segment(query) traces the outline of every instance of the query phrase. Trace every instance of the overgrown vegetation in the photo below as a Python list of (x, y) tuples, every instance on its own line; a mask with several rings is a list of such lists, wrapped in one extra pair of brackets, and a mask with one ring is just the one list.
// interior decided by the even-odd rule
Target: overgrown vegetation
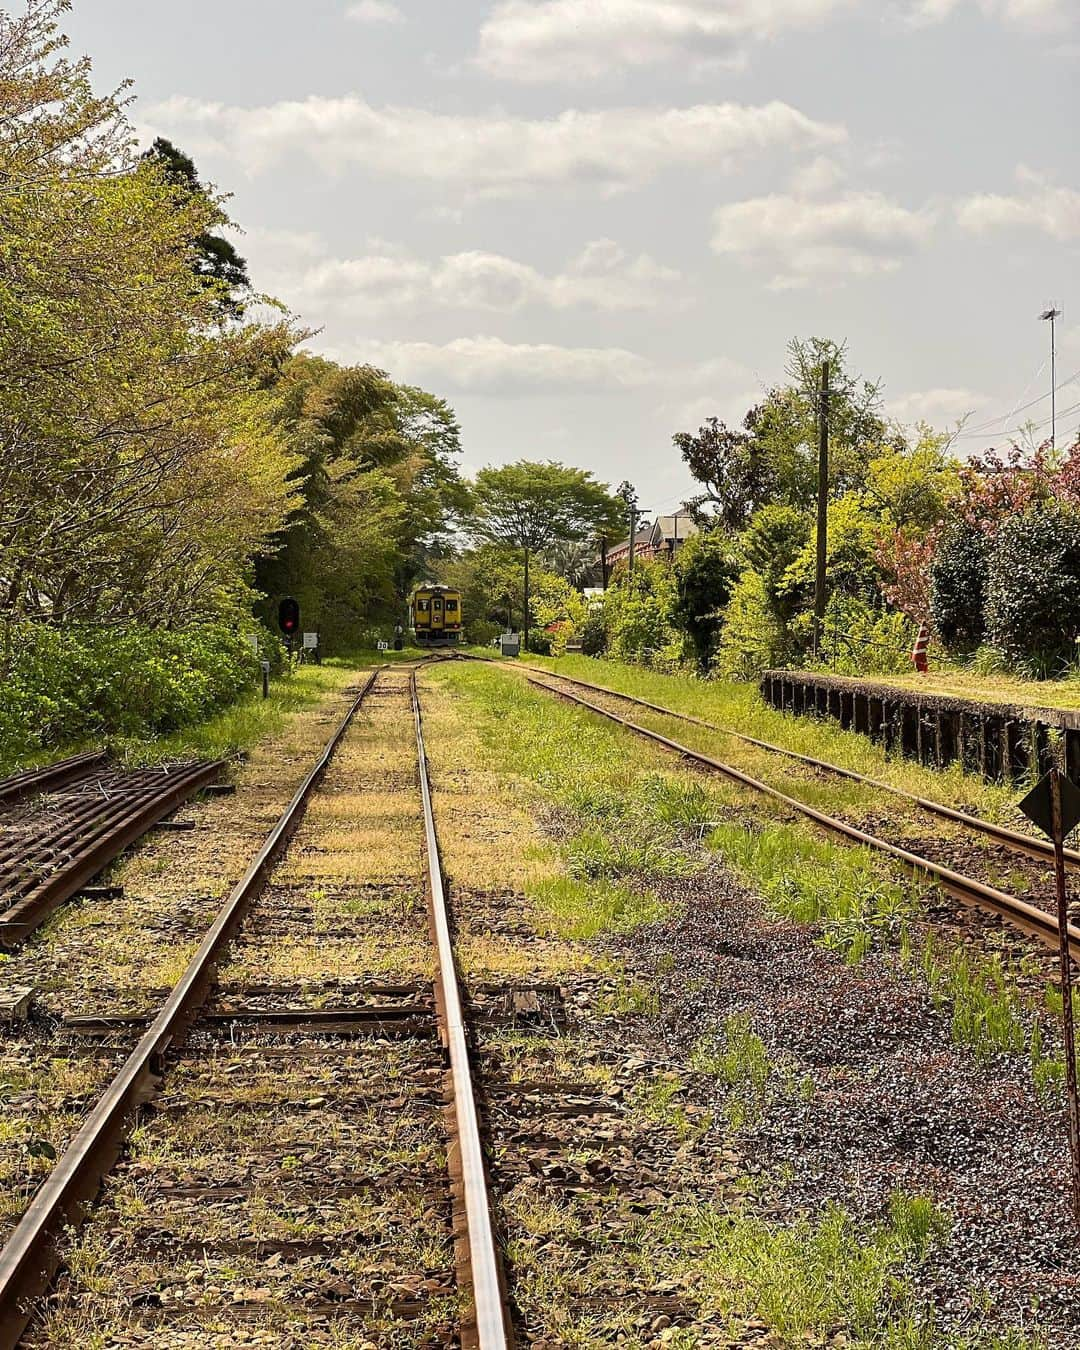
[(192, 159), (166, 140), (139, 155), (125, 91), (96, 92), (89, 60), (69, 57), (60, 27), (66, 0), (32, 0), (18, 13), (0, 12), (0, 76), (7, 114), (0, 125), (0, 647), (0, 758), (6, 761), (102, 734), (143, 735), (189, 725), (236, 697), (254, 676), (253, 654), (240, 635), (254, 630), (252, 603), (268, 618), (284, 591), (300, 596), (305, 627), (321, 629), (325, 645), (354, 643), (372, 622), (392, 623), (468, 497), (455, 468), (460, 439), (453, 413), (442, 401), (366, 367), (345, 369), (294, 350), (308, 333), (251, 288), (244, 263), (227, 239), (224, 197), (201, 180)]

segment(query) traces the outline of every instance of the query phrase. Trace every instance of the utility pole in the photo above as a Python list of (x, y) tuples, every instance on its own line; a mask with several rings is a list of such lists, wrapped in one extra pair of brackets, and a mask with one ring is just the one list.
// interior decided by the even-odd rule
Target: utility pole
[(814, 654), (816, 657), (820, 648), (826, 610), (827, 517), (828, 503), (829, 413), (830, 381), (830, 363), (825, 359), (822, 364), (819, 404), (819, 437), (816, 566), (814, 620)]
[(630, 532), (629, 539), (628, 576), (632, 578), (634, 570), (637, 525), (637, 521), (641, 513), (635, 501), (629, 507)]
[(524, 619), (523, 623), (524, 633), (524, 639), (523, 654), (527, 655), (530, 629), (530, 587), (529, 564), (529, 550), (527, 546), (524, 551)]
[(1062, 316), (1063, 311), (1053, 305), (1039, 315), (1040, 321), (1048, 321), (1050, 325), (1051, 343), (1051, 450), (1056, 449), (1056, 320)]
[(599, 542), (601, 567), (602, 589), (606, 592), (608, 584), (607, 541), (605, 536), (601, 535)]

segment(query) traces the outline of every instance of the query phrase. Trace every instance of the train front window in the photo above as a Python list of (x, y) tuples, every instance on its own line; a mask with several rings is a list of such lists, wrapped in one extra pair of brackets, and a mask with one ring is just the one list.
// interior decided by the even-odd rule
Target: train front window
[(422, 598), (417, 600), (416, 604), (417, 612), (425, 615), (429, 609), (429, 600)]
[(445, 607), (447, 614), (456, 613), (458, 610), (458, 601), (453, 599), (447, 599)]

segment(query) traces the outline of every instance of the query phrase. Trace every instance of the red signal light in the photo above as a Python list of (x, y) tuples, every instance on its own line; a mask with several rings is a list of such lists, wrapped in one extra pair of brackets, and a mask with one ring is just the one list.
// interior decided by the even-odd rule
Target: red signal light
[(284, 597), (279, 604), (278, 617), (279, 627), (286, 636), (290, 636), (299, 630), (300, 622), (300, 609), (298, 601), (292, 597)]

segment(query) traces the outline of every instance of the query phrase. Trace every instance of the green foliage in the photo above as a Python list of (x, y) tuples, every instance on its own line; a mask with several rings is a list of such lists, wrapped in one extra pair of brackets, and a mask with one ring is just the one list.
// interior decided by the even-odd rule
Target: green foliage
[(774, 1069), (763, 1041), (752, 1030), (749, 1014), (729, 1016), (724, 1023), (722, 1036), (710, 1036), (700, 1039), (691, 1052), (689, 1063), (693, 1071), (717, 1077), (726, 1084), (729, 1094), (725, 1107), (730, 1126), (737, 1130), (753, 1124), (760, 1119), (765, 1107), (769, 1078)]
[(753, 1312), (784, 1344), (809, 1343), (842, 1330), (860, 1345), (885, 1345), (889, 1327), (905, 1310), (912, 1297), (901, 1276), (906, 1265), (923, 1260), (932, 1246), (944, 1240), (949, 1224), (929, 1199), (895, 1194), (890, 1201), (888, 1221), (868, 1227), (857, 1225), (843, 1210), (830, 1203), (818, 1221), (805, 1218), (783, 1228), (749, 1215), (709, 1210), (688, 1213), (682, 1236), (690, 1246), (700, 1245), (701, 1255), (695, 1262), (698, 1288), (707, 1310), (733, 1314)]
[(831, 597), (826, 610), (825, 625), (819, 653), (819, 664), (838, 673), (848, 675), (905, 673), (911, 669), (911, 653), (917, 634), (917, 627), (904, 615), (881, 604), (872, 605), (858, 598), (838, 594)]
[(753, 569), (742, 573), (731, 595), (719, 644), (718, 667), (721, 674), (735, 681), (750, 681), (756, 679), (764, 670), (782, 663), (786, 648), (786, 636), (783, 624), (777, 617), (762, 575)]
[[(828, 511), (826, 554), (829, 594), (855, 597), (871, 602), (879, 598), (881, 574), (877, 559), (879, 521), (865, 507), (859, 494), (851, 493), (831, 504)], [(798, 595), (809, 601), (813, 595), (816, 570), (816, 536), (809, 538), (793, 564), (788, 568), (780, 585), (780, 595)]]
[[(13, 630), (11, 660), (7, 677), (0, 681), (0, 758), (6, 766), (47, 749), (111, 735), (143, 737), (192, 725), (233, 700), (256, 681), (259, 660), (242, 634), (221, 624), (200, 625), (173, 632), (134, 627), (123, 630), (60, 631), (45, 626), (23, 624)], [(275, 641), (264, 635), (271, 649)]]
[(623, 504), (588, 472), (552, 461), (540, 463), (522, 460), (509, 465), (480, 469), (475, 478), (476, 531), (482, 538), (537, 554), (557, 543), (591, 537), (615, 537), (622, 525)]
[(390, 622), (402, 615), (406, 595), (425, 572), (430, 555), (468, 499), (454, 460), (460, 449), (456, 420), (447, 405), (422, 391), (393, 384), (383, 373), (370, 367), (345, 368), (303, 352), (286, 363), (272, 390), (274, 427), (299, 460), (303, 494), (273, 549), (257, 561), (257, 583), (269, 598), (262, 611), (269, 621), (278, 596), (291, 593), (300, 600), (305, 627), (317, 627), (331, 646), (358, 643), (371, 620)]
[(588, 611), (578, 633), (584, 655), (593, 657), (603, 655), (607, 649), (607, 633), (603, 606), (593, 605)]
[(950, 505), (959, 495), (961, 486), (960, 465), (948, 452), (948, 438), (923, 429), (915, 446), (903, 444), (892, 445), (868, 463), (862, 498), (866, 507), (880, 517), (884, 531), (899, 529), (922, 536), (935, 527), (945, 517)]
[(981, 530), (962, 518), (947, 523), (938, 537), (930, 570), (930, 604), (935, 629), (948, 650), (961, 653), (972, 651), (983, 641), (985, 630), (985, 605), (988, 586), (991, 547), (989, 537)]
[(1070, 507), (1050, 503), (1037, 505), (1022, 515), (1004, 521), (997, 534), (991, 556), (986, 612), (987, 632), (991, 643), (1039, 676), (1056, 674), (1075, 657), (1075, 639), (1080, 633), (1080, 513)]
[(767, 601), (779, 622), (790, 621), (794, 610), (793, 593), (784, 583), (785, 574), (809, 544), (812, 534), (812, 523), (808, 512), (792, 506), (773, 504), (763, 508), (755, 514), (741, 540), (743, 553), (749, 566), (761, 577)]
[(728, 823), (719, 825), (708, 838), (709, 846), (718, 850), (727, 862), (761, 892), (776, 911), (798, 923), (821, 926), (821, 944), (842, 954), (848, 962), (857, 963), (876, 944), (901, 936), (918, 903), (909, 889), (888, 879), (878, 860), (868, 851), (821, 839), (799, 827), (780, 825), (754, 830)]
[(943, 955), (938, 944), (928, 937), (923, 951), (922, 966), (935, 1004), (952, 1008), (952, 1039), (970, 1046), (978, 1057), (985, 1060), (995, 1053), (1023, 1052), (1026, 1040), (1022, 1005), (1013, 982), (1008, 979), (1000, 957), (994, 954), (981, 958), (958, 945)]
[(671, 612), (671, 621), (688, 635), (693, 646), (700, 670), (707, 671), (723, 621), (723, 614), (739, 574), (739, 569), (726, 536), (717, 529), (692, 535), (683, 545), (674, 563), (675, 591)]
[(633, 576), (624, 573), (604, 594), (604, 612), (608, 653), (619, 659), (649, 665), (659, 669), (675, 669), (683, 658), (683, 640), (672, 619), (676, 592), (674, 576), (669, 565), (663, 560), (643, 560), (636, 565)]

